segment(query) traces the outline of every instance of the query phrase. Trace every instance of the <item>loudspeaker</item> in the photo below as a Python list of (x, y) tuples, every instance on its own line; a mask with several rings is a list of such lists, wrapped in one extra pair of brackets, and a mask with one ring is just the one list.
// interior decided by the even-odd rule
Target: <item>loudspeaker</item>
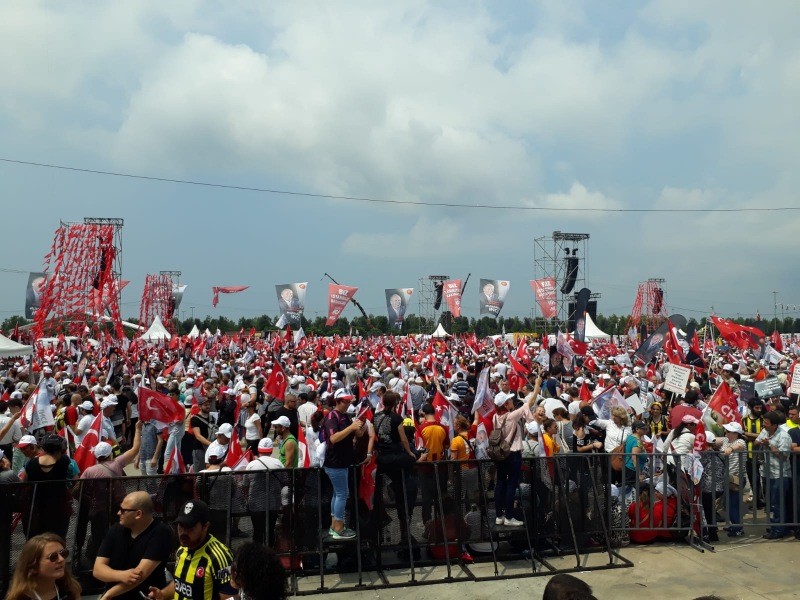
[(662, 308), (663, 302), (663, 290), (660, 288), (655, 288), (654, 292), (653, 313), (656, 315), (660, 313)]
[(441, 314), (439, 321), (447, 332), (452, 332), (453, 317), (452, 314), (448, 309)]
[(434, 285), (435, 291), (435, 295), (434, 310), (439, 310), (442, 302), (443, 288), (443, 284), (441, 281), (437, 281)]
[(565, 256), (566, 274), (560, 290), (562, 294), (567, 294), (571, 292), (575, 285), (578, 272), (579, 260), (577, 256)]
[[(573, 332), (575, 329), (575, 314), (576, 304), (573, 300), (568, 303), (568, 328), (569, 332)], [(590, 300), (587, 304), (587, 310), (593, 321), (596, 321), (597, 309), (597, 300)]]

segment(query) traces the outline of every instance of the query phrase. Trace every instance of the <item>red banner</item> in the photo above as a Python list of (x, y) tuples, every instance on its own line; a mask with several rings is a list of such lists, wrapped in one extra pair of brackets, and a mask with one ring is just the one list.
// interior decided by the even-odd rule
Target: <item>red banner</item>
[(738, 405), (736, 395), (731, 389), (728, 383), (723, 381), (714, 393), (709, 402), (709, 408), (723, 417), (723, 423), (736, 422), (741, 422), (741, 417), (738, 411)]
[(443, 283), (443, 296), (453, 317), (459, 317), (461, 314), (461, 285), (462, 283), (460, 279), (448, 280)]
[(544, 318), (549, 319), (555, 318), (557, 314), (556, 295), (556, 281), (552, 278), (544, 278), (536, 280), (531, 280), (530, 283), (533, 290), (541, 311)]
[(351, 300), (358, 289), (357, 287), (335, 284), (329, 284), (329, 291), (328, 314), (326, 325), (331, 326), (338, 320), (347, 304)]
[(213, 293), (212, 306), (216, 307), (219, 301), (219, 294), (222, 293), (227, 294), (238, 293), (247, 290), (250, 286), (228, 286), (224, 287), (220, 286), (215, 286), (211, 288)]

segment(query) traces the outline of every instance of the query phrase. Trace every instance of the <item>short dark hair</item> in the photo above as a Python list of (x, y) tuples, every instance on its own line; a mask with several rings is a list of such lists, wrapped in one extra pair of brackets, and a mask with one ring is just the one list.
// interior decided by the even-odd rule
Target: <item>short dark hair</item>
[(384, 408), (384, 412), (387, 413), (394, 409), (401, 399), (399, 395), (396, 392), (388, 391), (382, 396), (382, 401)]
[(431, 404), (427, 403), (422, 406), (421, 410), (422, 414), (429, 415), (435, 415), (435, 410), (434, 408)]
[(763, 415), (763, 419), (766, 420), (768, 419), (773, 425), (777, 425), (779, 426), (785, 423), (785, 417), (781, 412), (777, 411), (770, 411)]
[(585, 600), (596, 599), (592, 594), (592, 589), (587, 583), (572, 575), (564, 573), (553, 575), (545, 587), (542, 598), (544, 600)]

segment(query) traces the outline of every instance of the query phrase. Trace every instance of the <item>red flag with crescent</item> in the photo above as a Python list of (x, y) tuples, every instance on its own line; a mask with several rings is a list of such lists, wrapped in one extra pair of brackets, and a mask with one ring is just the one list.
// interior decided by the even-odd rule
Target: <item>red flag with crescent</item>
[(103, 417), (102, 413), (95, 417), (89, 429), (84, 436), (80, 445), (75, 451), (74, 459), (82, 473), (85, 470), (96, 463), (96, 458), (93, 452), (94, 447), (100, 442), (100, 435)]
[(264, 386), (264, 391), (273, 397), (281, 401), (285, 399), (285, 392), (287, 388), (287, 380), (286, 375), (279, 363), (276, 362), (270, 375)]
[(138, 389), (138, 400), (139, 418), (143, 421), (150, 421), (155, 420), (164, 423), (178, 422), (185, 418), (185, 409), (176, 402), (169, 396), (155, 391), (141, 385)]

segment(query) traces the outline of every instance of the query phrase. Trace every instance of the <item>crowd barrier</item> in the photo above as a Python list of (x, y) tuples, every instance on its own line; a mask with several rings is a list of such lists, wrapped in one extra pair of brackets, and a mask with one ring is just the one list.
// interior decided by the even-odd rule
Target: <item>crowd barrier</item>
[(297, 595), (444, 582), (511, 578), (584, 570), (632, 567), (618, 549), (637, 537), (686, 540), (698, 549), (714, 549), (703, 537), (710, 529), (731, 526), (731, 510), (737, 508), (746, 528), (798, 526), (798, 476), (796, 463), (781, 486), (764, 485), (764, 503), (780, 511), (778, 522), (754, 500), (751, 509), (743, 497), (747, 482), (753, 480), (757, 498), (760, 476), (770, 472), (772, 455), (758, 452), (744, 462), (739, 494), (732, 494), (728, 458), (716, 452), (696, 461), (715, 465), (705, 471), (705, 479), (695, 483), (682, 469), (697, 470), (688, 456), (640, 455), (634, 470), (613, 471), (611, 454), (572, 454), (523, 460), (514, 502), (514, 517), (524, 524), (516, 527), (495, 524), (494, 494), (497, 469), (492, 461), (444, 461), (401, 468), (378, 468), (372, 495), (361, 467), (351, 468), (347, 523), (357, 534), (351, 541), (329, 537), (331, 486), (323, 470), (317, 468), (108, 478), (74, 484), (0, 484), (0, 585), (6, 590), (14, 560), (25, 541), (27, 531), (40, 525), (41, 506), (52, 506), (56, 496), (63, 511), (56, 520), (64, 523), (72, 567), (89, 590), (94, 584), (90, 572), (97, 549), (107, 528), (116, 521), (116, 508), (126, 493), (144, 489), (154, 498), (157, 516), (171, 523), (184, 501), (199, 497), (211, 505), (211, 532), (235, 550), (251, 538), (274, 547), (291, 576), (291, 592)]

